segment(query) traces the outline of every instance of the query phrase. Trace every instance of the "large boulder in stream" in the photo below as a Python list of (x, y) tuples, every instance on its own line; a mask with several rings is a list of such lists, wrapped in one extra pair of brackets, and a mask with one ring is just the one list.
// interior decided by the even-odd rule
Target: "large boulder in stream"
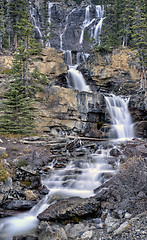
[(98, 201), (94, 198), (85, 198), (85, 199), (78, 197), (72, 197), (72, 198), (60, 200), (55, 203), (47, 208), (45, 211), (38, 215), (38, 219), (40, 220), (53, 221), (63, 221), (71, 219), (72, 220), (80, 218), (92, 216), (93, 217), (97, 215), (98, 216), (102, 215), (101, 214), (100, 206), (100, 202)]

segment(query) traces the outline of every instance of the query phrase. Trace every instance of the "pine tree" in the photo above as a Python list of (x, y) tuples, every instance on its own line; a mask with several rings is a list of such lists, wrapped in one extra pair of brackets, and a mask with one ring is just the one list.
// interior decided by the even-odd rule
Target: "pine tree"
[(9, 22), (11, 29), (12, 29), (11, 34), (13, 38), (13, 44), (14, 50), (16, 50), (18, 41), (18, 37), (21, 36), (22, 32), (21, 33), (20, 23), (22, 20), (23, 19), (27, 21), (28, 21), (29, 14), (28, 9), (29, 11), (29, 1), (23, 0), (9, 0), (8, 7), (8, 12)]
[(131, 45), (132, 37), (132, 32), (131, 28), (132, 24), (132, 18), (134, 14), (134, 2), (133, 0), (127, 1), (129, 0), (123, 0), (121, 4), (121, 7), (122, 9), (120, 21), (121, 21), (120, 35), (121, 39), (121, 43), (123, 47)]
[(119, 1), (115, 0), (115, 1), (110, 0), (112, 1), (105, 1), (105, 18), (103, 22), (101, 41), (101, 45), (102, 45), (107, 49), (115, 47), (119, 45), (120, 41), (119, 34), (118, 36), (119, 30), (119, 22), (120, 16)]
[(2, 0), (0, 0), (0, 49), (2, 49), (2, 44), (4, 32), (4, 1)]
[(140, 66), (141, 66), (140, 70), (141, 74), (141, 86), (144, 90), (147, 86), (147, 79), (146, 75), (147, 61), (147, 8), (146, 1), (144, 0), (138, 0), (135, 5), (135, 10), (133, 19), (133, 23), (132, 30), (133, 32), (132, 36), (133, 40), (133, 48), (138, 50), (137, 58), (138, 56), (140, 60)]
[(32, 114), (34, 111), (33, 107), (33, 103), (26, 93), (26, 89), (22, 81), (16, 79), (13, 84), (11, 84), (9, 91), (5, 93), (5, 101), (3, 101), (4, 106), (3, 107), (4, 114), (1, 116), (0, 127), (0, 132), (3, 133), (22, 134), (26, 134), (30, 133), (33, 128), (33, 114)]
[(30, 132), (33, 126), (33, 106), (32, 102), (33, 92), (34, 88), (31, 76), (29, 72), (29, 63), (32, 57), (40, 52), (39, 44), (35, 40), (33, 37), (33, 28), (31, 24), (29, 19), (29, 15), (26, 10), (27, 15), (26, 13), (17, 24), (17, 36), (22, 39), (19, 40), (17, 48), (15, 52), (12, 71), (14, 78), (14, 82), (10, 86), (9, 90), (5, 94), (5, 99), (3, 103), (3, 115), (1, 119), (0, 124), (1, 132), (12, 133), (20, 133), (22, 134)]

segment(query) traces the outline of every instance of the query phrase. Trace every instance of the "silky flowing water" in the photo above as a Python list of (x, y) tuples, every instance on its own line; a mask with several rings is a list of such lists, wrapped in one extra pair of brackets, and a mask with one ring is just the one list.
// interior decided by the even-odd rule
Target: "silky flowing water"
[[(105, 150), (101, 145), (99, 149), (92, 154), (86, 150), (87, 152), (84, 156), (72, 158), (69, 164), (63, 169), (59, 170), (52, 168), (52, 174), (49, 176), (46, 175), (42, 177), (42, 184), (47, 186), (50, 191), (48, 195), (29, 211), (25, 213), (22, 213), (12, 217), (5, 218), (0, 221), (0, 240), (11, 240), (15, 236), (33, 231), (37, 226), (39, 222), (37, 218), (38, 214), (45, 210), (49, 205), (53, 203), (53, 199), (57, 199), (66, 198), (74, 196), (79, 196), (83, 198), (94, 195), (94, 189), (100, 186), (104, 178), (105, 174), (109, 174), (112, 176), (116, 170), (108, 163), (111, 158), (113, 158), (110, 154), (111, 148), (107, 147)], [(132, 123), (128, 108), (128, 101), (130, 101), (117, 96), (112, 95), (105, 98), (109, 114), (111, 118), (112, 124), (111, 136), (119, 140), (124, 139), (122, 140), (133, 138), (134, 136)], [(60, 34), (60, 49), (66, 54), (66, 61), (69, 69), (67, 78), (68, 86), (80, 91), (90, 91), (90, 88), (87, 84), (81, 72), (77, 69), (78, 65), (85, 61), (85, 59), (89, 56), (87, 53), (77, 52), (77, 62), (73, 64), (72, 54), (71, 50), (63, 50), (63, 38), (68, 26), (68, 19), (75, 10), (73, 9), (66, 18), (65, 25)], [(79, 41), (79, 46), (83, 45), (85, 29), (91, 27), (91, 38), (94, 38), (97, 43), (100, 43), (100, 36), (103, 20), (104, 7), (100, 5), (96, 6), (96, 14), (95, 18), (91, 18), (90, 13), (91, 6), (90, 5), (85, 8), (85, 18), (82, 26), (81, 27), (81, 33)], [(39, 24), (35, 17), (34, 9), (32, 7), (30, 13), (32, 20), (40, 38), (42, 38), (42, 35)], [(52, 8), (55, 3), (49, 3), (48, 7), (49, 15), (48, 23), (51, 24)], [(47, 46), (51, 46), (50, 41)]]
[[(42, 179), (42, 184), (47, 186), (50, 191), (48, 195), (29, 211), (25, 213), (22, 213), (12, 217), (2, 219), (0, 222), (0, 227), (1, 239), (6, 240), (11, 240), (13, 236), (20, 235), (27, 233), (35, 229), (39, 222), (37, 218), (38, 214), (45, 210), (52, 202), (54, 198), (58, 199), (71, 197), (74, 196), (79, 196), (83, 198), (88, 197), (94, 195), (94, 189), (100, 186), (102, 183), (103, 176), (106, 174), (115, 174), (115, 171), (109, 163), (108, 165), (109, 160), (113, 158), (110, 154), (111, 148), (107, 147), (105, 150), (101, 145), (98, 150), (94, 154), (90, 154), (90, 152), (86, 148), (87, 154), (82, 157), (78, 157), (71, 159), (70, 163), (63, 169), (57, 170), (52, 165), (52, 174), (49, 176), (45, 175)], [(115, 131), (118, 140), (123, 139), (123, 140), (134, 137), (131, 119), (130, 114), (128, 110), (128, 101), (118, 96), (112, 95), (108, 97), (105, 97), (108, 110), (112, 120), (112, 131)]]
[(132, 139), (134, 136), (134, 129), (130, 113), (128, 108), (129, 98), (122, 98), (119, 96), (112, 95), (110, 96), (106, 96), (105, 98), (107, 107), (111, 118), (112, 125), (111, 132), (111, 136), (109, 137), (115, 138), (121, 140)]

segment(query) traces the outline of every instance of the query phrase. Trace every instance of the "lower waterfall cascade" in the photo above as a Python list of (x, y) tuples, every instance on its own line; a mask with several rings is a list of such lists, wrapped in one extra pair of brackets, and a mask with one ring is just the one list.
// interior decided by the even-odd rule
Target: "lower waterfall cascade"
[[(0, 231), (2, 236), (4, 236), (1, 240), (11, 240), (13, 236), (22, 235), (29, 232), (33, 231), (37, 226), (39, 222), (37, 218), (38, 214), (44, 211), (53, 201), (54, 196), (58, 196), (60, 200), (62, 198), (67, 198), (75, 196), (78, 196), (82, 198), (86, 198), (94, 195), (94, 190), (101, 185), (105, 178), (105, 174), (109, 174), (112, 176), (116, 173), (117, 167), (115, 168), (108, 162), (115, 157), (109, 155), (112, 148), (112, 143), (110, 148), (108, 143), (108, 145), (105, 149), (101, 144), (98, 149), (93, 153), (91, 153), (85, 149), (83, 150), (87, 151), (86, 155), (84, 156), (73, 158), (72, 156), (70, 161), (64, 169), (55, 169), (52, 165), (52, 174), (48, 177), (46, 174), (42, 179), (42, 185), (44, 185), (50, 190), (49, 194), (28, 212), (19, 214), (15, 216), (5, 218), (0, 221)], [(105, 97), (107, 105), (111, 110), (110, 114), (113, 119), (112, 121), (118, 134), (118, 138), (128, 139), (128, 137), (132, 137), (133, 132), (129, 132), (128, 124), (130, 124), (130, 117), (127, 106), (128, 102), (121, 98), (117, 96), (112, 95), (109, 97)], [(117, 149), (119, 144), (113, 143), (113, 147), (114, 149), (117, 145)], [(124, 122), (126, 122), (127, 126), (122, 126), (122, 124), (125, 125)], [(119, 114), (120, 120), (117, 119)], [(117, 160), (119, 163), (119, 156)], [(118, 164), (116, 161), (116, 166)]]
[(131, 139), (134, 138), (134, 129), (130, 113), (128, 109), (129, 98), (125, 99), (120, 97), (121, 96), (115, 96), (114, 94), (110, 96), (105, 96), (106, 103), (111, 119), (112, 122), (111, 135), (110, 137), (114, 138), (114, 137), (121, 140)]

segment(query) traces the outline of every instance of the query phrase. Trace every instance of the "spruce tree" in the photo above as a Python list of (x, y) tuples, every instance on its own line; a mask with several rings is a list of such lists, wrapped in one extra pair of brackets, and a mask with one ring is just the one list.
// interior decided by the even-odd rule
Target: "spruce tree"
[(3, 102), (3, 114), (1, 118), (0, 125), (0, 131), (7, 133), (15, 133), (28, 134), (31, 130), (33, 126), (33, 107), (32, 100), (34, 87), (32, 81), (31, 75), (29, 72), (29, 63), (32, 57), (40, 52), (39, 44), (35, 40), (33, 37), (33, 29), (29, 19), (29, 15), (27, 11), (24, 15), (25, 19), (23, 16), (17, 24), (17, 34), (20, 38), (17, 48), (15, 52), (13, 64), (12, 71), (14, 78), (14, 82), (10, 86), (9, 90), (4, 95), (5, 98)]
[(9, 22), (11, 29), (11, 33), (13, 40), (13, 46), (14, 50), (16, 50), (19, 36), (21, 36), (21, 30), (23, 29), (20, 29), (20, 23), (22, 20), (23, 19), (27, 21), (28, 20), (29, 8), (29, 1), (25, 0), (9, 0), (8, 5), (8, 12)]
[(2, 44), (4, 32), (5, 28), (4, 30), (4, 1), (2, 0), (0, 0), (0, 49), (2, 49)]
[(104, 18), (103, 24), (101, 36), (101, 45), (102, 45), (107, 49), (115, 47), (119, 45), (120, 41), (118, 34), (119, 30), (119, 22), (120, 14), (119, 3), (117, 0), (113, 1), (112, 0), (110, 1), (105, 1), (105, 16), (104, 14), (105, 20)]
[(134, 49), (137, 49), (138, 52), (137, 57), (139, 57), (140, 61), (140, 66), (141, 66), (140, 70), (141, 74), (141, 86), (144, 90), (147, 86), (147, 79), (146, 75), (147, 63), (147, 8), (146, 1), (144, 0), (138, 0), (135, 5), (135, 10), (133, 19), (133, 23), (132, 27), (133, 35), (132, 33), (133, 42), (132, 44)]

